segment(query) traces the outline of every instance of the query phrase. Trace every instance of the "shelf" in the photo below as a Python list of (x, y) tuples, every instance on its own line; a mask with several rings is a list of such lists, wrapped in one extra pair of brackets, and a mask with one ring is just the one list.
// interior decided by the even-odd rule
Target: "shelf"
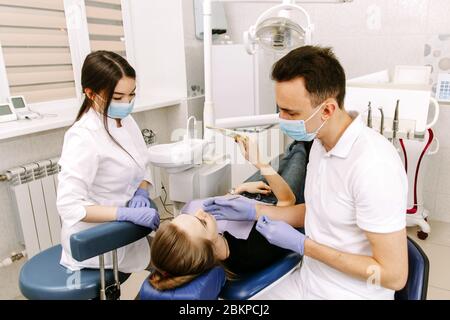
[[(8, 139), (41, 132), (67, 127), (73, 124), (79, 107), (74, 105), (62, 106), (56, 106), (54, 105), (46, 108), (32, 109), (39, 112), (45, 116), (41, 119), (25, 120), (19, 120), (10, 122), (0, 123), (0, 141)], [(133, 113), (137, 113), (180, 104), (184, 98), (156, 98), (151, 101), (147, 101), (144, 103), (137, 103), (133, 112)]]

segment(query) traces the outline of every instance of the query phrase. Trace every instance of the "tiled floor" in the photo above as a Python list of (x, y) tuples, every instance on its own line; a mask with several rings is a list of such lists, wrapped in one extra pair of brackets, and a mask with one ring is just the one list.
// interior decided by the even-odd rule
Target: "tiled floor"
[[(430, 221), (432, 231), (427, 239), (423, 241), (417, 238), (416, 234), (417, 228), (408, 228), (408, 235), (419, 244), (427, 255), (430, 262), (430, 270), (428, 296), (428, 300), (450, 300), (450, 223), (434, 221)], [(150, 273), (145, 271), (137, 274), (133, 274), (127, 282), (122, 287), (122, 299), (134, 299), (139, 291), (140, 287)]]
[(417, 228), (408, 228), (408, 235), (420, 245), (428, 257), (430, 262), (430, 269), (428, 293), (428, 300), (450, 300), (450, 223), (447, 223), (435, 221), (430, 221), (431, 228), (431, 232), (426, 240), (419, 240), (416, 234)]

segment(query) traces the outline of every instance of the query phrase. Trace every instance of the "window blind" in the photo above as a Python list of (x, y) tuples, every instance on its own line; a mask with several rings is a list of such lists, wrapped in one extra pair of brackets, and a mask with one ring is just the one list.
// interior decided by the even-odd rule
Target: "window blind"
[(86, 11), (91, 49), (92, 51), (103, 50), (113, 51), (125, 57), (126, 57), (126, 53), (121, 5), (121, 0), (85, 0)]
[(2, 46), (11, 95), (23, 95), (29, 103), (49, 101), (76, 97), (74, 77), (71, 60), (63, 0), (0, 0), (0, 42)]

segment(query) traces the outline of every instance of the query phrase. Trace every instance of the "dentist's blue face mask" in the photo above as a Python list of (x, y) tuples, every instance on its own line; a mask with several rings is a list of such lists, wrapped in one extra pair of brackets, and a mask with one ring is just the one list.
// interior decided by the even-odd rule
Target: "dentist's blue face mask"
[(135, 98), (131, 102), (127, 103), (120, 103), (112, 101), (109, 106), (108, 111), (107, 113), (108, 117), (115, 119), (123, 119), (129, 115), (132, 111), (134, 107)]
[(293, 139), (297, 141), (310, 141), (314, 140), (321, 129), (325, 125), (326, 121), (313, 133), (308, 133), (306, 130), (306, 123), (311, 119), (321, 110), (325, 103), (318, 106), (316, 111), (306, 120), (286, 120), (279, 117), (279, 123), (281, 131)]

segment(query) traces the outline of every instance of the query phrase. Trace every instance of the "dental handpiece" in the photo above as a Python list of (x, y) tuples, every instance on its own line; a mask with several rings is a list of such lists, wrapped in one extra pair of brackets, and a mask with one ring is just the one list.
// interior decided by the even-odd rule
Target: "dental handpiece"
[(384, 114), (383, 109), (384, 108), (380, 107), (379, 108), (381, 115), (380, 133), (381, 134), (383, 135), (384, 133)]
[(397, 137), (397, 134), (399, 130), (399, 104), (400, 100), (397, 100), (394, 117), (393, 126), (393, 139), (394, 141)]
[(371, 102), (369, 102), (368, 108), (368, 112), (367, 125), (369, 128), (372, 128), (372, 113)]

